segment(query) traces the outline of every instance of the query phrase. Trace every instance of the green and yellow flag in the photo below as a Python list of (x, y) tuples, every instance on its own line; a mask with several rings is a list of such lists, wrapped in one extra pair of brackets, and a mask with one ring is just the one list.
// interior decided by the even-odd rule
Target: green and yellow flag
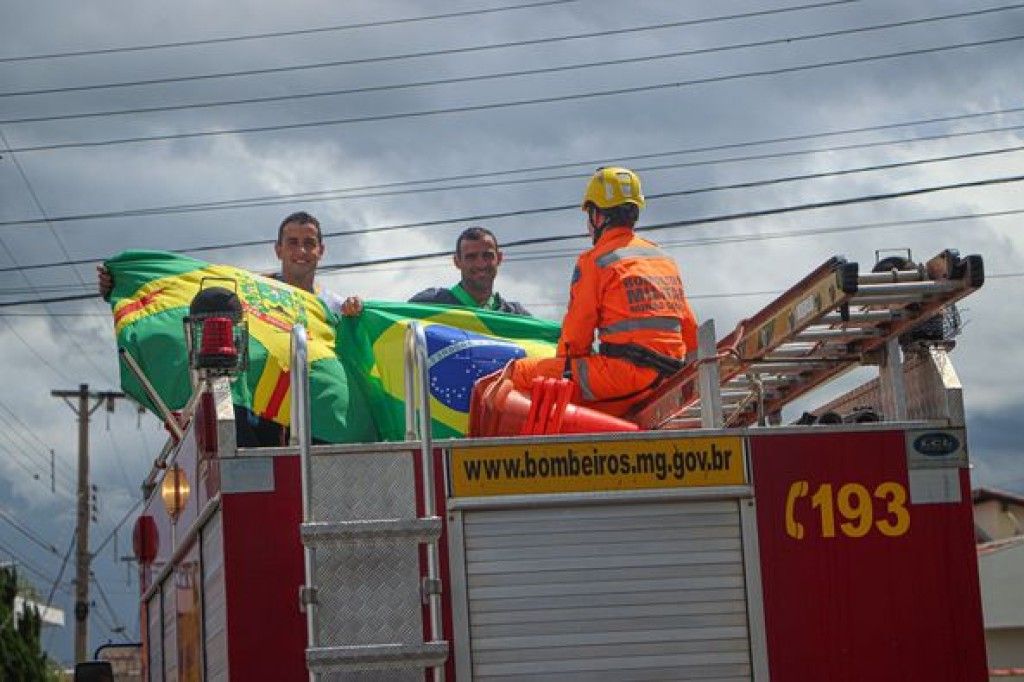
[(480, 377), (502, 368), (510, 360), (523, 357), (549, 357), (554, 355), (560, 329), (556, 323), (528, 317), (462, 307), (405, 303), (367, 302), (363, 314), (357, 318), (344, 318), (339, 328), (339, 345), (349, 376), (362, 384), (364, 394), (370, 397), (371, 408), (382, 437), (390, 441), (404, 437), (404, 337), (410, 321), (419, 320), (423, 326), (427, 345), (432, 433), (435, 438), (459, 437), (468, 430), (468, 412), (473, 383)]
[[(421, 320), (426, 331), (434, 437), (462, 436), (467, 429), (469, 398), (474, 381), (516, 357), (553, 355), (559, 331), (558, 324), (531, 318), (454, 307), (368, 301), (358, 318), (339, 318), (316, 296), (276, 280), (233, 267), (209, 264), (172, 253), (152, 251), (127, 251), (106, 262), (116, 282), (111, 297), (118, 345), (132, 354), (171, 410), (183, 407), (190, 393), (183, 321), (205, 278), (232, 279), (246, 313), (250, 334), (250, 367), (233, 385), (233, 402), (270, 421), (287, 426), (290, 418), (289, 331), (295, 323), (303, 323), (309, 334), (309, 346), (312, 432), (315, 439), (337, 443), (404, 439), (404, 335), (410, 320)], [(134, 376), (122, 366), (122, 389), (153, 409)]]

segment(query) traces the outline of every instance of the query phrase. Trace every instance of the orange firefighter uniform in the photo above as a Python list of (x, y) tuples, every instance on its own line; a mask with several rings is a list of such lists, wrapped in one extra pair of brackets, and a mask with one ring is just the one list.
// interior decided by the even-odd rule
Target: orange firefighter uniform
[[(514, 387), (529, 392), (534, 377), (561, 377), (568, 367), (575, 386), (574, 402), (618, 416), (626, 413), (631, 406), (647, 397), (665, 372), (624, 357), (614, 357), (616, 350), (628, 346), (675, 360), (696, 349), (696, 319), (685, 296), (682, 280), (676, 262), (655, 244), (636, 235), (630, 226), (609, 226), (602, 231), (594, 246), (580, 256), (573, 274), (568, 310), (563, 322), (557, 357), (540, 359), (530, 358), (515, 361), (510, 371)], [(595, 332), (601, 344), (599, 353), (593, 353)]]

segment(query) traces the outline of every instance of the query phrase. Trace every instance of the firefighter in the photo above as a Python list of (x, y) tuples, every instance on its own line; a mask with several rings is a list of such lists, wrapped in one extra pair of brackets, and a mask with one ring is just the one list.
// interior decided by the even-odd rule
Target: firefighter
[[(569, 302), (555, 358), (516, 360), (509, 369), (514, 387), (529, 392), (534, 377), (570, 377), (575, 385), (573, 402), (621, 417), (665, 378), (680, 369), (686, 352), (696, 350), (696, 319), (685, 297), (680, 272), (674, 260), (653, 243), (636, 235), (633, 229), (645, 202), (637, 174), (625, 168), (603, 167), (594, 174), (586, 188), (582, 206), (594, 246), (579, 256), (571, 281)], [(593, 351), (595, 331), (600, 343), (597, 353)]]

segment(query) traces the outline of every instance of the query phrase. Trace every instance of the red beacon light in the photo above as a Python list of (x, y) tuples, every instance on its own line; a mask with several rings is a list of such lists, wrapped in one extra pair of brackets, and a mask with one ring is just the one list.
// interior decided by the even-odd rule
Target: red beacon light
[(207, 377), (224, 376), (235, 376), (248, 366), (248, 332), (242, 305), (234, 291), (220, 286), (203, 287), (191, 302), (189, 314), (185, 321), (189, 344), (189, 366)]
[(202, 322), (201, 345), (198, 358), (200, 365), (207, 367), (231, 367), (236, 364), (238, 352), (234, 342), (234, 323), (229, 317), (208, 317)]

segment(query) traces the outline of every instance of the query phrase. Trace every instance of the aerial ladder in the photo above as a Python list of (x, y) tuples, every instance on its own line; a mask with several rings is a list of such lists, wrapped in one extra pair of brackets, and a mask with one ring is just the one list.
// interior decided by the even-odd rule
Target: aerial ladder
[[(981, 256), (962, 257), (954, 250), (945, 250), (921, 265), (908, 269), (861, 273), (858, 264), (836, 256), (829, 259), (755, 315), (739, 324), (735, 330), (712, 347), (713, 323), (701, 327), (697, 358), (660, 386), (655, 395), (636, 407), (629, 417), (644, 429), (679, 429), (779, 424), (781, 408), (858, 366), (878, 365), (879, 379), (858, 394), (862, 407), (890, 421), (925, 416), (908, 413), (904, 361), (916, 368), (926, 363), (940, 374), (949, 364), (946, 355), (952, 344), (941, 332), (946, 319), (946, 337), (951, 335), (955, 314), (952, 304), (983, 286), (984, 272)], [(917, 336), (920, 340), (915, 344), (913, 330), (929, 326), (934, 333)], [(838, 405), (821, 408), (820, 414), (832, 412)], [(901, 335), (906, 342), (901, 350)]]

